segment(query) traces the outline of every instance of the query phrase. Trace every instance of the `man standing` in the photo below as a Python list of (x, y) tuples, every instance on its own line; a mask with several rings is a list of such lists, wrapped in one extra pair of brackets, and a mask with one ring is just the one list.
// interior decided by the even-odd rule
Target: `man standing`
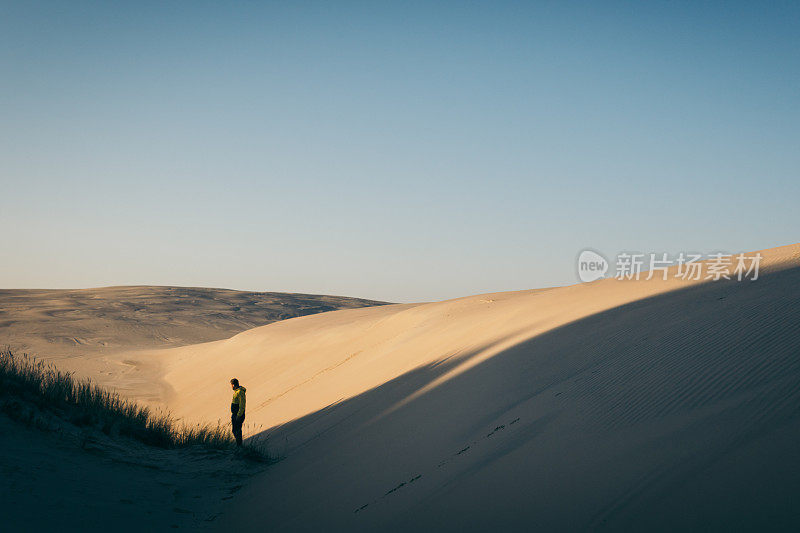
[(231, 412), (232, 430), (238, 446), (242, 446), (242, 426), (245, 418), (246, 390), (245, 388), (239, 385), (238, 379), (234, 378), (230, 381), (233, 391), (233, 396), (231, 406)]

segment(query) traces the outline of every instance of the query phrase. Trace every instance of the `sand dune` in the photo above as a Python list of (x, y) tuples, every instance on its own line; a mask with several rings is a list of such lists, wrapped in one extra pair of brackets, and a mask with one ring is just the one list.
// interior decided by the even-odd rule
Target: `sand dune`
[(759, 281), (603, 281), (546, 290), (482, 295), (443, 302), (346, 310), (287, 320), (243, 332), (227, 340), (150, 353), (162, 363), (169, 407), (188, 419), (224, 419), (229, 399), (228, 378), (236, 375), (248, 389), (248, 420), (251, 432), (262, 426), (285, 459), (260, 476), (235, 499), (223, 521), (255, 529), (266, 523), (278, 530), (356, 529), (532, 530), (724, 528), (797, 525), (793, 505), (800, 490), (800, 457), (796, 452), (800, 425), (800, 244), (765, 251)]
[[(110, 440), (88, 454), (2, 420), (6, 459), (1, 466), (10, 481), (5, 501), (23, 510), (30, 503), (17, 488), (52, 496), (67, 523), (80, 523), (86, 499), (104, 511), (100, 515), (136, 529), (171, 525), (254, 531), (387, 531), (766, 530), (795, 530), (800, 520), (795, 508), (800, 482), (800, 244), (765, 251), (758, 281), (603, 281), (560, 288), (480, 295), (433, 303), (360, 307), (373, 302), (338, 302), (354, 308), (292, 318), (249, 329), (221, 341), (264, 313), (261, 302), (245, 294), (221, 295), (190, 288), (185, 307), (165, 288), (110, 288), (107, 295), (3, 294), (4, 333), (42, 348), (59, 347), (63, 361), (91, 361), (83, 372), (133, 397), (167, 407), (187, 421), (214, 421), (228, 417), (229, 377), (237, 376), (248, 389), (247, 432), (268, 435), (271, 450), (284, 458), (244, 482), (242, 467), (218, 456), (209, 461), (196, 451), (155, 457), (149, 450), (118, 450)], [(296, 314), (319, 311), (324, 304), (293, 297)], [(104, 375), (100, 359), (130, 368)], [(79, 480), (113, 478), (107, 490)], [(285, 305), (266, 297), (263, 305), (275, 312)], [(58, 491), (78, 479), (68, 498)]]
[(225, 289), (155, 286), (124, 286), (92, 289), (63, 290), (51, 289), (0, 289), (0, 343), (44, 357), (81, 356), (152, 347), (168, 347), (199, 343), (227, 338), (241, 331), (280, 320), (339, 309), (361, 307), (383, 303), (360, 299), (320, 295), (238, 291)]

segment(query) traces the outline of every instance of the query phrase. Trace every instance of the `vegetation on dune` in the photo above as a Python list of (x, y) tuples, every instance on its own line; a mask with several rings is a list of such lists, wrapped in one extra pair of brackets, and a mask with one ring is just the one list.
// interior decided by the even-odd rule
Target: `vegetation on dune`
[[(48, 428), (44, 414), (53, 416), (80, 427), (96, 428), (108, 435), (118, 435), (133, 438), (147, 445), (170, 449), (197, 445), (217, 449), (236, 449), (234, 438), (227, 427), (220, 425), (193, 425), (179, 424), (167, 413), (155, 413), (149, 408), (120, 397), (118, 393), (106, 390), (88, 380), (76, 380), (71, 373), (59, 371), (54, 365), (35, 360), (26, 354), (17, 355), (8, 347), (0, 349), (0, 410), (16, 421), (32, 426)], [(268, 456), (257, 444), (247, 444), (240, 452), (247, 458), (265, 460)]]

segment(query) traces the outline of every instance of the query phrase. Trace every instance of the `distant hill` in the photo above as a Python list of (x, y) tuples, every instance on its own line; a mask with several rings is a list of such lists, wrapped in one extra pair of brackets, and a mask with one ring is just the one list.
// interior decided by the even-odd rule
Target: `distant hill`
[(24, 289), (0, 290), (0, 344), (47, 358), (77, 355), (96, 355), (143, 348), (174, 347), (228, 338), (244, 330), (285, 319), (335, 310), (381, 305), (385, 302), (336, 296), (267, 292), (251, 292), (212, 288), (156, 286), (120, 286), (114, 287), (69, 290), (41, 289), (32, 290)]

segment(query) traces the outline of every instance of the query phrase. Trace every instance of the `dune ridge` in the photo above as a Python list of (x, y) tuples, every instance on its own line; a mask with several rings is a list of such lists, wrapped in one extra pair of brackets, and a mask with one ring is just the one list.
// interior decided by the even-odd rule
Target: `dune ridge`
[[(167, 402), (176, 414), (190, 419), (224, 418), (227, 377), (237, 375), (248, 388), (248, 417), (251, 432), (260, 425), (285, 459), (251, 484), (234, 503), (229, 519), (254, 528), (264, 515), (277, 530), (434, 528), (464, 531), (492, 528), (561, 530), (647, 527), (657, 530), (765, 523), (785, 527), (797, 518), (791, 503), (799, 488), (800, 461), (794, 451), (800, 430), (800, 337), (800, 244), (764, 250), (759, 281), (607, 280), (553, 289), (482, 295), (435, 303), (346, 310), (289, 320), (249, 330), (226, 340), (158, 352), (169, 389)], [(261, 502), (264, 494), (279, 491), (291, 494), (279, 506)]]
[[(212, 375), (246, 375), (258, 384), (257, 401), (251, 400), (251, 416), (264, 425), (278, 425), (383, 383), (421, 365), (438, 362), (463, 353), (472, 354), (439, 380), (445, 380), (512, 346), (550, 330), (612, 308), (660, 294), (709, 282), (675, 279), (673, 266), (668, 280), (606, 280), (557, 288), (478, 295), (424, 304), (400, 304), (342, 311), (288, 320), (249, 330), (228, 339), (155, 354), (165, 365), (164, 379), (172, 388), (171, 407), (185, 416), (203, 418), (209, 407), (222, 399), (228, 392), (201, 386)], [(761, 276), (797, 263), (800, 254), (797, 245), (762, 251)], [(317, 387), (321, 374), (325, 374), (326, 390)], [(208, 368), (207, 372), (197, 373), (190, 370), (194, 365)], [(303, 388), (313, 383), (314, 391)]]

